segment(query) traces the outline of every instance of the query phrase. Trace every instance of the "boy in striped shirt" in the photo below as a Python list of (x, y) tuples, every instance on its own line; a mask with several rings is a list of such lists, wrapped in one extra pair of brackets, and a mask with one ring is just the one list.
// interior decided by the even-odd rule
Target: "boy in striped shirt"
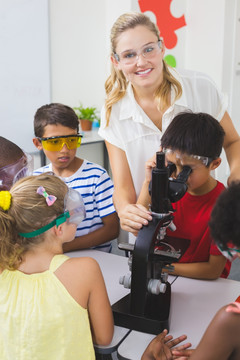
[(111, 240), (115, 239), (119, 233), (119, 220), (113, 204), (113, 184), (108, 174), (105, 169), (98, 165), (76, 156), (77, 149), (81, 143), (81, 136), (78, 132), (79, 128), (79, 123), (78, 118), (73, 109), (65, 105), (57, 103), (53, 103), (43, 106), (38, 109), (34, 117), (34, 127), (35, 137), (32, 142), (39, 150), (43, 150), (50, 163), (34, 171), (35, 175), (51, 171), (61, 178), (69, 187), (79, 191), (83, 199), (86, 210), (86, 217), (78, 227), (75, 239), (71, 242), (64, 244), (63, 247), (64, 252), (82, 249), (91, 248), (107, 252), (111, 252)]

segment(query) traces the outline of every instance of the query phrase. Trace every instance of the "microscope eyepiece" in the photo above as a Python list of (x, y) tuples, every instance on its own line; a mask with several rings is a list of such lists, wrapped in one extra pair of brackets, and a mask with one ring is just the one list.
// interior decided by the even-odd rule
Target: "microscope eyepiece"
[(172, 203), (179, 201), (185, 194), (188, 188), (186, 183), (189, 176), (192, 171), (191, 167), (186, 165), (187, 166), (183, 166), (183, 170), (179, 173), (176, 179), (173, 179), (169, 180), (169, 198)]
[(151, 208), (152, 212), (160, 214), (166, 214), (170, 211), (173, 211), (171, 203), (168, 197), (169, 170), (165, 164), (165, 153), (161, 152), (156, 152), (156, 167), (152, 171), (152, 180), (149, 185), (151, 197)]
[(177, 180), (180, 181), (184, 182), (184, 184), (187, 180), (192, 171), (191, 167), (187, 165), (185, 165), (184, 167), (183, 165), (183, 170), (181, 171), (177, 177)]
[(165, 152), (156, 152), (156, 167), (152, 171), (152, 180), (149, 185), (149, 192), (151, 196), (151, 200), (152, 204), (151, 208), (152, 212), (164, 214), (170, 212), (168, 211), (173, 211), (171, 204), (179, 200), (183, 197), (186, 192), (188, 187), (186, 183), (189, 176), (192, 171), (191, 166), (183, 166), (183, 170), (179, 173), (176, 179), (169, 179), (169, 177), (176, 169), (176, 165), (170, 161), (166, 167), (165, 162)]
[(156, 168), (159, 169), (164, 169), (165, 167), (165, 154), (162, 152), (157, 152), (156, 157)]

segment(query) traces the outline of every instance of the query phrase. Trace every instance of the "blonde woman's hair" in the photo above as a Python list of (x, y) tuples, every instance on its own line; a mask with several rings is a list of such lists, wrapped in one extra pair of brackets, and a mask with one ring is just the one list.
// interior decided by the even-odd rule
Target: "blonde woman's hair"
[[(0, 206), (0, 269), (6, 269), (13, 270), (18, 268), (22, 260), (22, 255), (32, 247), (44, 241), (46, 233), (41, 234), (35, 237), (29, 238), (20, 237), (19, 233), (26, 233), (34, 231), (48, 224), (55, 218), (64, 212), (64, 197), (67, 192), (67, 185), (61, 179), (56, 176), (47, 174), (43, 174), (38, 176), (31, 176), (21, 179), (13, 185), (10, 190), (11, 198), (11, 204), (9, 210), (4, 211)], [(39, 186), (43, 186), (48, 194), (56, 196), (57, 200), (50, 206), (47, 205), (45, 197), (36, 193)]]
[[(119, 36), (127, 30), (135, 28), (137, 26), (144, 26), (154, 33), (160, 41), (160, 36), (158, 27), (151, 21), (149, 17), (142, 13), (134, 12), (130, 12), (122, 15), (117, 19), (112, 28), (110, 37), (111, 43), (111, 56), (114, 56)], [(115, 68), (112, 62), (111, 64), (111, 72), (105, 83), (106, 98), (105, 105), (107, 125), (109, 124), (112, 106), (121, 99), (125, 95), (128, 83), (122, 71)], [(163, 80), (155, 94), (159, 110), (162, 110), (168, 106), (169, 106), (168, 96), (172, 85), (175, 91), (175, 100), (181, 97), (182, 91), (181, 85), (171, 74), (165, 61), (163, 59)]]

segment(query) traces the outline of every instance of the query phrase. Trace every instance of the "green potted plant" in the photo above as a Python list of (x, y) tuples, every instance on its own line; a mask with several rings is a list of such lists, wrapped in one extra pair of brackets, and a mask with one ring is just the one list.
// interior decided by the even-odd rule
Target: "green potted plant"
[(81, 104), (77, 107), (73, 107), (74, 110), (79, 119), (82, 131), (88, 131), (92, 129), (92, 123), (96, 120), (99, 126), (100, 120), (100, 119), (98, 115), (98, 111), (96, 107), (83, 107), (83, 105)]

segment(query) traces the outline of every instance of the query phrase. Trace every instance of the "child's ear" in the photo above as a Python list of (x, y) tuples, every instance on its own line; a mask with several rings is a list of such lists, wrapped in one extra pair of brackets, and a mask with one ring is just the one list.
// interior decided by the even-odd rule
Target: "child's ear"
[(211, 163), (210, 165), (210, 169), (213, 170), (217, 168), (221, 163), (221, 158), (216, 158), (218, 159), (214, 159)]
[(38, 138), (33, 138), (32, 142), (33, 140), (33, 143), (38, 150), (42, 150), (43, 148), (41, 142)]
[(60, 225), (56, 226), (56, 224), (53, 228), (53, 230), (56, 236), (61, 236), (63, 233), (63, 228), (61, 223)]

